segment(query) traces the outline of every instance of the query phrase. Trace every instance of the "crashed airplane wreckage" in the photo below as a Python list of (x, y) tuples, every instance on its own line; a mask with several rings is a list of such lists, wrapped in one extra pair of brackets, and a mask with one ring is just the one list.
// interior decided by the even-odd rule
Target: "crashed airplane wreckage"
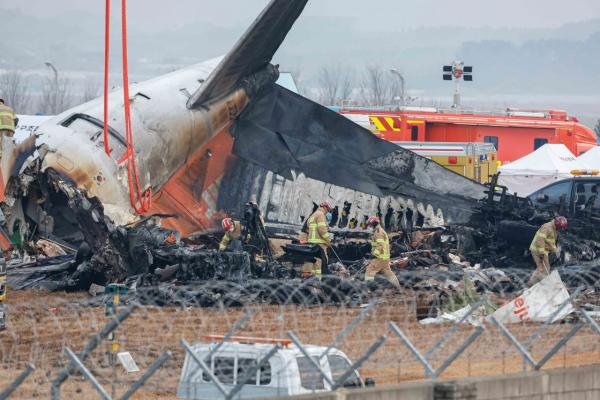
[[(366, 216), (381, 213), (387, 229), (409, 226), (434, 227), (449, 223), (467, 223), (486, 188), (409, 151), (382, 140), (346, 118), (277, 85), (278, 70), (269, 62), (306, 4), (306, 0), (273, 0), (226, 56), (128, 87), (133, 141), (128, 139), (122, 90), (109, 94), (108, 125), (105, 133), (103, 102), (101, 98), (66, 111), (43, 124), (36, 135), (17, 145), (8, 137), (2, 137), (2, 178), (1, 203), (3, 232), (0, 243), (6, 252), (14, 247), (15, 259), (9, 265), (9, 281), (14, 288), (41, 287), (60, 290), (85, 290), (92, 283), (122, 282), (133, 277), (136, 286), (161, 287), (160, 281), (196, 283), (194, 287), (214, 286), (219, 294), (231, 290), (229, 283), (214, 283), (215, 278), (244, 282), (249, 275), (256, 279), (294, 279), (294, 270), (280, 261), (252, 261), (247, 253), (235, 254), (219, 253), (205, 246), (191, 245), (189, 239), (213, 233), (224, 215), (239, 217), (247, 200), (256, 199), (271, 231), (297, 231), (317, 200), (327, 199), (335, 206), (335, 227), (342, 232), (358, 225)], [(331, 270), (341, 276), (360, 276), (364, 267), (364, 249)], [(45, 259), (17, 262), (18, 257), (41, 252), (32, 245), (42, 239), (60, 249)], [(345, 290), (343, 298), (353, 297), (355, 286), (362, 290), (362, 282), (333, 278)], [(396, 245), (395, 256), (411, 250), (405, 243)], [(448, 263), (447, 256), (437, 256), (431, 264)], [(447, 246), (457, 246), (454, 238)], [(257, 293), (249, 288), (244, 293)]]

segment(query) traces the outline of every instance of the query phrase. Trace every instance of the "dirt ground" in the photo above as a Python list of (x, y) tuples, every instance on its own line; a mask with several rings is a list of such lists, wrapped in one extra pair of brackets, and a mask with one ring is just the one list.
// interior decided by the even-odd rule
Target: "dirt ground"
[[(75, 301), (87, 298), (87, 294), (48, 293), (37, 291), (9, 292), (8, 315), (8, 329), (0, 334), (0, 390), (6, 387), (30, 362), (38, 368), (17, 391), (14, 398), (48, 398), (51, 382), (65, 364), (64, 347), (68, 346), (74, 351), (80, 351), (93, 334), (101, 330), (108, 321), (103, 308), (74, 305)], [(115, 333), (122, 350), (131, 352), (142, 372), (127, 375), (121, 366), (117, 366), (117, 394), (121, 395), (163, 351), (172, 351), (173, 357), (148, 382), (134, 398), (141, 399), (174, 399), (185, 353), (179, 343), (182, 338), (191, 343), (201, 341), (204, 335), (225, 333), (243, 313), (242, 309), (154, 307), (138, 308)], [(423, 326), (416, 321), (414, 299), (396, 297), (379, 304), (338, 346), (353, 359), (357, 358), (381, 335), (387, 335), (387, 342), (360, 368), (363, 377), (373, 377), (378, 385), (424, 379), (423, 368), (389, 328), (387, 322), (394, 321), (424, 354), (452, 325)], [(305, 343), (327, 345), (360, 313), (360, 308), (328, 306), (315, 307), (262, 305), (250, 307), (252, 318), (238, 334), (244, 336), (284, 338), (290, 329)], [(496, 328), (489, 325), (470, 347), (442, 374), (442, 378), (477, 376), (518, 372), (524, 369), (522, 358)], [(545, 368), (576, 367), (600, 362), (600, 338), (588, 327), (583, 327), (548, 363)], [(110, 393), (113, 372), (108, 362), (109, 342), (101, 344), (85, 362), (87, 366)], [(62, 388), (63, 399), (98, 399), (90, 384), (78, 374), (69, 378)], [(538, 360), (571, 328), (572, 324), (553, 324), (531, 349)], [(474, 331), (474, 327), (464, 326), (429, 360), (436, 368)], [(509, 326), (514, 335), (523, 340), (538, 328), (538, 323)]]

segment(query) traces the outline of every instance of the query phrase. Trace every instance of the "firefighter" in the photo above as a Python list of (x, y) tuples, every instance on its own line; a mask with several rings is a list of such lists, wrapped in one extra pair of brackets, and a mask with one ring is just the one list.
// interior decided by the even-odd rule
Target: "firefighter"
[(381, 226), (380, 222), (380, 218), (376, 216), (373, 216), (368, 219), (367, 224), (368, 227), (372, 228), (371, 245), (371, 254), (373, 257), (366, 269), (365, 276), (365, 281), (372, 281), (377, 273), (382, 272), (391, 284), (392, 283), (399, 291), (401, 287), (397, 277), (392, 271), (390, 267), (390, 244), (388, 235)]
[(3, 99), (0, 98), (0, 137), (5, 136), (10, 137), (14, 137), (15, 130), (18, 120), (12, 108), (8, 107), (5, 103)]
[(529, 285), (533, 285), (541, 280), (550, 274), (549, 252), (557, 252), (556, 244), (558, 231), (562, 230), (566, 230), (568, 226), (568, 222), (566, 218), (562, 216), (556, 216), (553, 220), (542, 225), (536, 233), (529, 249), (536, 266), (536, 269), (531, 276), (529, 280)]
[(243, 247), (241, 239), (242, 231), (242, 227), (240, 221), (235, 221), (230, 218), (224, 218), (222, 221), (222, 227), (225, 233), (219, 245), (219, 251), (242, 251)]
[(308, 234), (307, 241), (308, 243), (317, 245), (320, 249), (318, 257), (314, 263), (304, 263), (302, 270), (302, 276), (305, 278), (312, 276), (320, 277), (324, 268), (327, 272), (328, 259), (327, 254), (327, 249), (330, 245), (331, 241), (331, 236), (328, 231), (327, 214), (331, 212), (331, 205), (326, 201), (324, 200), (320, 202), (319, 206), (311, 215), (307, 221)]
[(244, 228), (242, 232), (245, 239), (244, 242), (248, 246), (253, 260), (257, 254), (261, 253), (267, 257), (269, 261), (273, 261), (273, 250), (267, 234), (263, 217), (258, 204), (256, 201), (251, 200), (245, 204), (244, 215)]

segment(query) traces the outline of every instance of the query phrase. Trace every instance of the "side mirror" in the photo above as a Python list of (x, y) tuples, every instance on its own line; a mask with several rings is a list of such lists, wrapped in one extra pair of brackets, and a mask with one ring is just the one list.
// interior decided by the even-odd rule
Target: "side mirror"
[(547, 195), (542, 193), (541, 193), (536, 197), (536, 201), (540, 203), (546, 203), (548, 200), (549, 199)]
[(372, 378), (370, 377), (365, 379), (365, 386), (368, 387), (374, 387), (375, 385), (375, 380)]

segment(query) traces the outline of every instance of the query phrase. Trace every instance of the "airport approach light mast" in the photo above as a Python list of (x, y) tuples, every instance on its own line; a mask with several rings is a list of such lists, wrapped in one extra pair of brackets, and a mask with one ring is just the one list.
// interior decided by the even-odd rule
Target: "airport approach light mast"
[(464, 66), (464, 62), (460, 61), (454, 61), (449, 65), (443, 65), (443, 80), (449, 80), (447, 81), (455, 80), (455, 90), (453, 98), (453, 103), (452, 108), (459, 108), (461, 105), (460, 82), (461, 78), (465, 81), (473, 81), (472, 71), (473, 73), (473, 66)]

